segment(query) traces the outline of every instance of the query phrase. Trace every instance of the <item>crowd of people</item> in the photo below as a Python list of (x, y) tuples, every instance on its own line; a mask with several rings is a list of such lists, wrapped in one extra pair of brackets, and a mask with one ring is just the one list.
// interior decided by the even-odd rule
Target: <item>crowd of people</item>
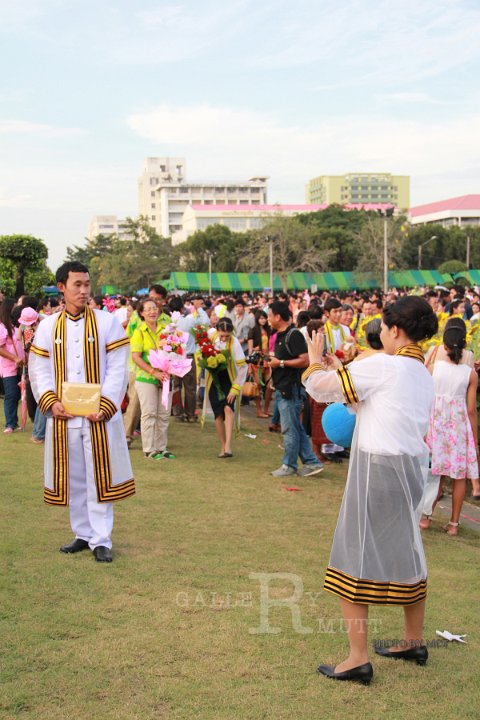
[[(88, 267), (74, 261), (59, 267), (56, 277), (60, 299), (23, 297), (15, 301), (0, 295), (0, 371), (4, 397), (5, 435), (12, 435), (29, 415), (33, 423), (32, 441), (45, 446), (45, 502), (69, 506), (73, 540), (59, 548), (65, 554), (90, 549), (98, 562), (112, 562), (113, 501), (128, 498), (135, 490), (128, 448), (140, 437), (145, 461), (176, 461), (176, 457), (168, 448), (168, 430), (172, 418), (188, 427), (212, 413), (219, 444), (218, 459), (231, 460), (243, 406), (254, 400), (257, 417), (273, 432), (282, 433), (282, 464), (270, 473), (277, 478), (318, 476), (328, 463), (349, 461), (348, 476), (324, 586), (339, 597), (350, 643), (350, 656), (337, 666), (320, 665), (318, 672), (331, 678), (369, 683), (373, 675), (364, 628), (370, 604), (402, 605), (405, 613), (405, 638), (401, 645), (376, 649), (379, 655), (425, 663), (429, 654), (422, 640), (427, 575), (420, 530), (427, 531), (446, 477), (452, 480), (452, 515), (444, 529), (449, 536), (457, 536), (467, 480), (471, 481), (473, 499), (480, 500), (477, 399), (480, 352), (480, 298), (477, 290), (454, 287), (380, 293), (298, 293), (208, 297), (167, 292), (163, 285), (152, 285), (144, 298), (104, 297), (91, 294)], [(351, 449), (333, 443), (324, 430), (323, 413), (331, 402), (346, 403), (357, 413)]]

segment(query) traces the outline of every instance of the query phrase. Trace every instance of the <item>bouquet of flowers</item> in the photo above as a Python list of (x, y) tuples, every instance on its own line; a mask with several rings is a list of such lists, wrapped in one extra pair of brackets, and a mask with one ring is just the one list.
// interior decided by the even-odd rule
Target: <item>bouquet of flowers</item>
[[(165, 327), (159, 337), (158, 349), (149, 351), (149, 362), (153, 367), (171, 375), (182, 377), (190, 371), (192, 364), (192, 359), (186, 357), (186, 346), (188, 338), (188, 333), (179, 330), (176, 325), (181, 313), (173, 313), (171, 323)], [(169, 380), (164, 380), (162, 387), (162, 403), (165, 408), (168, 408), (170, 384)]]
[(219, 400), (225, 399), (225, 395), (221, 388), (217, 375), (221, 371), (227, 369), (230, 355), (229, 351), (225, 349), (217, 349), (208, 336), (207, 326), (200, 324), (192, 327), (191, 333), (195, 340), (200, 352), (200, 357), (197, 364), (211, 373), (212, 379), (216, 387)]
[(115, 311), (116, 307), (114, 298), (111, 297), (107, 295), (103, 300), (102, 303), (104, 307), (109, 313), (113, 313)]

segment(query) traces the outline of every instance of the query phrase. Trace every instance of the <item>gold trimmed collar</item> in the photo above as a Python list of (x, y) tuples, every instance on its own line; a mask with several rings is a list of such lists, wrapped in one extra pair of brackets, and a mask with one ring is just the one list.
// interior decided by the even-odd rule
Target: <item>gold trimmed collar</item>
[(72, 315), (72, 314), (65, 310), (65, 314), (68, 319), (74, 322), (75, 322), (83, 318), (84, 316), (84, 312), (81, 312), (76, 315)]
[(425, 361), (424, 355), (421, 349), (418, 345), (414, 343), (410, 343), (398, 349), (395, 353), (395, 355), (410, 357), (414, 359), (419, 360), (423, 364)]

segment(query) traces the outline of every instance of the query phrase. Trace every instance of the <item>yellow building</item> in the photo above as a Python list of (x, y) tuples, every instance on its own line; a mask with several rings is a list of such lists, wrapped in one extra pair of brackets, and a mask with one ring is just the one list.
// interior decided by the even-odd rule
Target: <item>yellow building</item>
[(350, 173), (345, 175), (318, 176), (307, 183), (305, 199), (307, 203), (314, 204), (379, 203), (391, 203), (401, 210), (407, 210), (410, 205), (410, 176), (395, 176), (389, 173)]

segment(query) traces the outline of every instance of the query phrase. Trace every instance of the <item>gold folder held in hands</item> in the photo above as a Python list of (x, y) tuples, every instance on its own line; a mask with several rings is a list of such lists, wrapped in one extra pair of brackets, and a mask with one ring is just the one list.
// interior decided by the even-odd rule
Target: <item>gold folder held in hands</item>
[(61, 402), (66, 412), (75, 416), (88, 416), (100, 412), (101, 384), (85, 383), (62, 382), (62, 393)]

